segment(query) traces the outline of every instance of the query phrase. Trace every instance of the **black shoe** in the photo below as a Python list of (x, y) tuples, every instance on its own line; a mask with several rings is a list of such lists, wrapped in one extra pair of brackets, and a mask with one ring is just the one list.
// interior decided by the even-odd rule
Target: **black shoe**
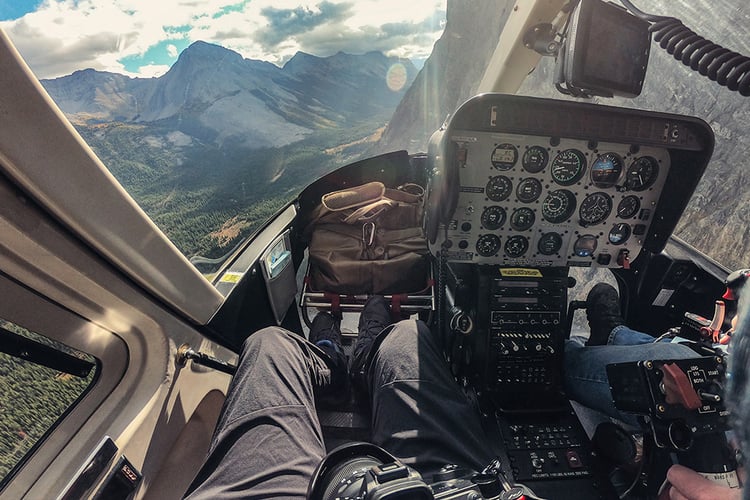
[(605, 283), (599, 283), (592, 288), (587, 297), (587, 317), (590, 329), (590, 335), (586, 345), (588, 346), (603, 345), (607, 344), (610, 333), (617, 326), (624, 324), (622, 316), (619, 297), (617, 291), (611, 286)]
[[(361, 377), (365, 362), (373, 342), (380, 332), (392, 323), (390, 312), (389, 305), (385, 298), (379, 295), (373, 295), (368, 298), (360, 315), (358, 327), (358, 336), (354, 351), (351, 372), (355, 378)], [(362, 382), (358, 381), (359, 386)]]
[(359, 319), (357, 344), (355, 348), (355, 354), (372, 344), (375, 337), (386, 327), (392, 323), (390, 312), (389, 305), (385, 298), (379, 295), (372, 295), (365, 303)]
[(330, 359), (329, 365), (331, 369), (332, 375), (331, 388), (334, 390), (342, 389), (348, 382), (347, 363), (346, 357), (342, 345), (340, 326), (340, 321), (335, 319), (329, 312), (321, 312), (317, 314), (312, 323), (309, 336), (309, 341), (321, 348), (327, 354)]
[(311, 326), (309, 337), (309, 341), (322, 347), (327, 346), (343, 352), (341, 339), (340, 322), (333, 317), (329, 312), (319, 312), (314, 319)]

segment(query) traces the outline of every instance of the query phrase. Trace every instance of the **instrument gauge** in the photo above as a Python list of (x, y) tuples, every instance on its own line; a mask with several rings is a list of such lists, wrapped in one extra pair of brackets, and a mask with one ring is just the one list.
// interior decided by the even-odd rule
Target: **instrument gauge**
[(612, 208), (612, 200), (610, 196), (603, 192), (596, 192), (587, 196), (581, 203), (579, 211), (580, 221), (581, 225), (588, 226), (598, 224), (602, 222), (610, 215)]
[(650, 156), (643, 156), (634, 161), (627, 170), (625, 184), (628, 189), (635, 191), (644, 191), (652, 186), (658, 178), (659, 170), (658, 160)]
[(499, 251), (501, 244), (501, 240), (497, 235), (491, 234), (482, 234), (478, 239), (476, 245), (476, 249), (477, 253), (481, 256), (488, 257), (495, 255)]
[(552, 223), (561, 223), (567, 220), (574, 213), (576, 206), (576, 200), (575, 196), (572, 192), (563, 189), (550, 192), (542, 203), (542, 214), (544, 219)]
[(542, 183), (537, 179), (529, 177), (520, 181), (516, 189), (516, 195), (519, 201), (526, 203), (530, 203), (538, 199), (542, 192)]
[(557, 254), (561, 249), (563, 241), (562, 235), (556, 232), (547, 232), (542, 235), (538, 241), (537, 248), (540, 254), (547, 256)]
[(609, 188), (615, 186), (620, 178), (623, 171), (623, 161), (619, 155), (610, 152), (599, 155), (596, 160), (592, 163), (590, 171), (590, 178), (593, 185), (601, 189)]
[(525, 170), (530, 173), (537, 173), (542, 171), (547, 165), (549, 159), (549, 155), (546, 148), (536, 145), (528, 148), (524, 153), (522, 160), (522, 165)]
[(618, 205), (617, 210), (617, 217), (624, 219), (628, 219), (633, 217), (637, 214), (640, 209), (640, 201), (638, 197), (633, 195), (630, 195), (623, 198)]
[(525, 254), (528, 249), (529, 245), (528, 239), (521, 235), (515, 235), (508, 238), (505, 244), (504, 249), (506, 256), (512, 258), (516, 258), (520, 257)]
[(505, 209), (496, 205), (485, 208), (481, 216), (481, 223), (482, 227), (488, 230), (497, 230), (505, 224), (506, 218), (506, 213)]
[(535, 215), (533, 209), (525, 207), (514, 210), (511, 216), (510, 221), (511, 228), (517, 231), (524, 231), (530, 229), (535, 222)]
[(505, 143), (496, 146), (492, 153), (491, 162), (494, 167), (499, 170), (509, 170), (514, 166), (518, 158), (518, 150), (513, 144)]
[(586, 165), (586, 158), (583, 152), (576, 149), (568, 149), (559, 152), (553, 160), (551, 166), (551, 174), (554, 181), (558, 184), (564, 186), (568, 186), (576, 183), (581, 179), (585, 171)]
[(488, 199), (497, 202), (503, 201), (508, 198), (512, 191), (512, 181), (506, 176), (501, 175), (490, 178), (485, 188), (485, 193)]
[(629, 238), (631, 234), (631, 229), (629, 224), (623, 223), (614, 224), (609, 233), (608, 238), (609, 242), (616, 245), (624, 244)]

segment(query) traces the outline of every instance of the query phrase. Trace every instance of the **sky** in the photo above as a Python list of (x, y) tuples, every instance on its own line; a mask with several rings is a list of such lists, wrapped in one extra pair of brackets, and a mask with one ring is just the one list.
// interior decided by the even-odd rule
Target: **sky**
[(0, 0), (0, 27), (10, 38), (38, 78), (52, 78), (69, 74), (77, 70), (89, 68), (141, 77), (159, 76), (167, 71), (184, 48), (198, 40), (214, 43), (236, 51), (246, 58), (264, 60), (281, 66), (299, 50), (323, 57), (340, 51), (356, 54), (377, 50), (392, 56), (409, 58), (418, 65), (429, 55), (445, 24), (445, 0), (321, 0), (310, 2), (295, 0)]

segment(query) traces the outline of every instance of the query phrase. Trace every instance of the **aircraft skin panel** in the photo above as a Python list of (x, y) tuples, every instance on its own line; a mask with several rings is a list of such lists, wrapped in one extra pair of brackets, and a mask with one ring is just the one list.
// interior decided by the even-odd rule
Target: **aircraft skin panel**
[(224, 299), (152, 222), (94, 154), (52, 101), (20, 57), (5, 34), (0, 32), (0, 60), (4, 61), (0, 84), (0, 168), (30, 193), (37, 201), (80, 236), (86, 242), (113, 262), (142, 286), (197, 323), (204, 324), (211, 318)]
[[(218, 414), (217, 405), (202, 404), (208, 393), (226, 393), (230, 377), (220, 372), (175, 364), (177, 348), (184, 343), (218, 358), (233, 362), (237, 355), (208, 341), (195, 328), (156, 301), (68, 232), (7, 183), (0, 182), (0, 294), (0, 317), (92, 355), (101, 361), (102, 372), (93, 388), (33, 454), (3, 492), (14, 498), (50, 498), (58, 495), (104, 436), (112, 437), (122, 453), (148, 478), (156, 477), (174, 449), (179, 449), (179, 438), (188, 422), (206, 421)], [(142, 491), (148, 490), (148, 481), (143, 481)], [(207, 446), (207, 442), (199, 442), (194, 447)], [(202, 409), (194, 421), (193, 416), (198, 408)], [(196, 452), (202, 457), (205, 449)]]
[(547, 0), (541, 1), (519, 0), (515, 4), (502, 32), (496, 48), (488, 64), (478, 88), (477, 93), (491, 92), (515, 93), (528, 75), (535, 68), (542, 56), (536, 52), (527, 48), (523, 42), (524, 36), (530, 27), (539, 24), (551, 22), (560, 11), (565, 2), (564, 0)]

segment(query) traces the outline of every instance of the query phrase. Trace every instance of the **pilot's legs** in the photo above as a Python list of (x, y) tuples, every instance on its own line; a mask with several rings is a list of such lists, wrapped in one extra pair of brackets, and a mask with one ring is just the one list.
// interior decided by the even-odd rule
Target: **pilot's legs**
[[(482, 429), (478, 411), (466, 397), (452, 376), (435, 338), (427, 326), (421, 321), (405, 320), (396, 324), (374, 353), (368, 374), (372, 397), (373, 418), (372, 422), (373, 442), (423, 473), (434, 472), (443, 465), (453, 463), (479, 471), (494, 458)], [(431, 478), (429, 474), (424, 479), (429, 482)]]
[(312, 473), (325, 455), (323, 436), (315, 409), (313, 388), (330, 384), (330, 371), (320, 356), (314, 353), (315, 348), (303, 338), (279, 328), (270, 327), (254, 333), (245, 342), (236, 374), (231, 383), (226, 401), (212, 440), (208, 456), (191, 487), (191, 498), (239, 498), (304, 497)]

